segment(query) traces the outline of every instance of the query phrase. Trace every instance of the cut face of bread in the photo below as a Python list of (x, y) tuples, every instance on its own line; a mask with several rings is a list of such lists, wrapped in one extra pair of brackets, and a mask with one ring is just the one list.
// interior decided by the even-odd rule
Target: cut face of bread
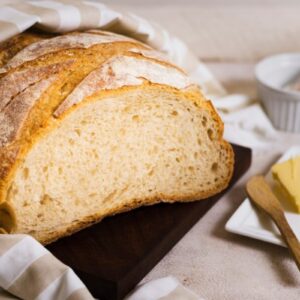
[(11, 232), (29, 233), (42, 242), (46, 243), (100, 220), (104, 217), (140, 206), (153, 204), (159, 201), (172, 202), (179, 200), (187, 201), (205, 198), (226, 188), (232, 172), (232, 151), (229, 145), (221, 140), (221, 130), (211, 107), (207, 102), (197, 103), (182, 93), (177, 92), (174, 88), (163, 88), (149, 83), (141, 88), (134, 87), (94, 96), (88, 101), (84, 101), (60, 119), (53, 118), (50, 130), (31, 148), (20, 165), (11, 183), (7, 197), (7, 201), (14, 212), (15, 224)]

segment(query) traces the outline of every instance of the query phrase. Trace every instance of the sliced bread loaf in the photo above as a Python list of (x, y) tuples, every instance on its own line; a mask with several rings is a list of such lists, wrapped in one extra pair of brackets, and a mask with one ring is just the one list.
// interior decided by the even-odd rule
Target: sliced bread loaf
[[(233, 153), (230, 145), (222, 139), (223, 124), (209, 101), (205, 100), (197, 86), (193, 84), (183, 71), (166, 60), (158, 53), (146, 46), (127, 38), (95, 30), (84, 33), (73, 33), (55, 37), (38, 39), (23, 48), (1, 67), (0, 86), (7, 87), (0, 91), (0, 222), (1, 232), (30, 234), (45, 244), (99, 221), (105, 217), (144, 205), (150, 205), (160, 202), (190, 201), (203, 199), (215, 194), (227, 187), (233, 171)], [(0, 48), (0, 56), (5, 57)]]

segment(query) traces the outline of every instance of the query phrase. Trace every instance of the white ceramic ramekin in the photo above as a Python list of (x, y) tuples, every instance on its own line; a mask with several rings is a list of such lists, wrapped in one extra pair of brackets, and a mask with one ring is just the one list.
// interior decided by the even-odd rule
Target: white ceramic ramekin
[(290, 90), (285, 88), (285, 86), (296, 78), (300, 76), (300, 53), (288, 53), (269, 57), (261, 61), (256, 65), (255, 72), (257, 82), (258, 94), (265, 108), (267, 113), (275, 127), (281, 130), (295, 132), (300, 132), (300, 92)]

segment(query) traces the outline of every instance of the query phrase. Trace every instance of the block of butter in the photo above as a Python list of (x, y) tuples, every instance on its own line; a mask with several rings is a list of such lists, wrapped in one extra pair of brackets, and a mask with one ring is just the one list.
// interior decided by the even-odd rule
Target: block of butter
[(300, 156), (297, 156), (286, 161), (276, 164), (272, 168), (272, 173), (273, 177), (279, 184), (289, 199), (295, 207), (300, 214)]

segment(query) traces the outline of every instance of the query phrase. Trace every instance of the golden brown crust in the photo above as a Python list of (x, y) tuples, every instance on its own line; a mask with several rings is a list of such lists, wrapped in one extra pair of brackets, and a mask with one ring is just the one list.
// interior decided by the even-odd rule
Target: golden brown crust
[(45, 66), (34, 68), (28, 68), (22, 71), (18, 71), (6, 74), (7, 75), (0, 79), (0, 111), (6, 108), (13, 99), (32, 85), (50, 76), (58, 73), (64, 69), (70, 67), (74, 60), (70, 59), (68, 61), (56, 64), (52, 64)]
[(1, 204), (0, 205), (0, 234), (2, 229), (3, 231), (3, 233), (10, 233), (14, 231), (16, 222), (15, 221), (15, 214), (14, 210), (9, 203), (5, 202)]
[(225, 187), (205, 192), (207, 193), (196, 194), (183, 197), (179, 195), (161, 195), (154, 198), (144, 199), (129, 199), (130, 204), (126, 206), (121, 206), (116, 208), (112, 211), (108, 211), (104, 214), (96, 213), (81, 220), (74, 221), (74, 222), (65, 226), (51, 230), (44, 231), (35, 233), (34, 232), (30, 233), (36, 238), (44, 245), (49, 244), (63, 237), (69, 236), (81, 230), (91, 226), (102, 221), (104, 218), (109, 217), (136, 209), (143, 206), (151, 206), (162, 202), (166, 203), (183, 202), (190, 202), (207, 199), (209, 197), (216, 194), (221, 191), (228, 186), (228, 182)]
[(15, 36), (8, 40), (0, 44), (0, 67), (1, 67), (7, 63), (13, 56), (24, 48), (28, 45), (32, 43), (47, 37), (49, 36), (44, 34), (39, 34), (31, 32), (27, 32)]

